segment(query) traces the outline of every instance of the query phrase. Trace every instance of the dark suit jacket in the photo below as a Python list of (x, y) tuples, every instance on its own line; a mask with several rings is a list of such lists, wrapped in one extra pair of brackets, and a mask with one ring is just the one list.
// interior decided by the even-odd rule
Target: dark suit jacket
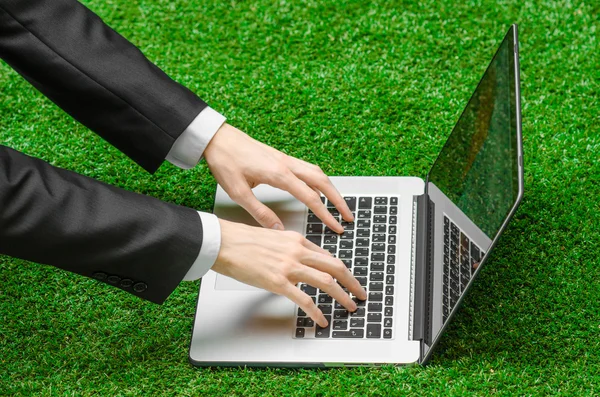
[[(0, 145), (0, 253), (58, 267), (107, 282), (158, 304), (165, 300), (183, 278), (199, 253), (202, 239), (202, 225), (196, 211), (119, 189), (69, 171), (63, 170)], [(151, 62), (133, 45), (109, 27), (95, 14), (75, 0), (0, 0), (0, 57), (40, 91), (72, 116), (118, 148), (148, 171), (153, 172), (160, 166), (174, 142), (206, 104), (186, 88), (175, 82)]]

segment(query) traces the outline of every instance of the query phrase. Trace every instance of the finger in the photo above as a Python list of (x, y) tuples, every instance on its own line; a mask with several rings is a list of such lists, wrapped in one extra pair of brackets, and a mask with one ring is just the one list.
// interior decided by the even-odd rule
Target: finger
[(290, 160), (290, 169), (299, 179), (303, 181), (313, 189), (316, 189), (323, 193), (335, 206), (345, 220), (351, 222), (355, 220), (352, 213), (344, 199), (323, 171), (317, 166), (299, 159), (289, 156)]
[(297, 277), (304, 282), (318, 288), (328, 294), (347, 309), (351, 312), (356, 311), (357, 307), (356, 303), (352, 299), (349, 294), (344, 291), (331, 275), (307, 266), (300, 267), (300, 272)]
[(261, 226), (272, 229), (284, 230), (283, 223), (273, 211), (257, 199), (251, 189), (249, 187), (243, 190), (242, 193), (233, 198), (232, 199), (245, 209)]
[(358, 281), (340, 260), (331, 256), (323, 255), (313, 251), (309, 253), (308, 251), (301, 259), (300, 262), (305, 265), (329, 274), (334, 277), (351, 292), (361, 300), (367, 300), (367, 294), (365, 290)]
[(343, 233), (344, 229), (341, 225), (330, 213), (322, 202), (319, 195), (317, 194), (303, 182), (296, 177), (290, 170), (288, 174), (279, 178), (274, 179), (271, 184), (274, 186), (287, 191), (310, 208), (323, 222), (327, 226), (339, 234)]
[(322, 312), (316, 305), (313, 301), (311, 297), (294, 285), (290, 283), (283, 291), (283, 295), (290, 299), (300, 307), (310, 317), (320, 326), (324, 328), (327, 327), (328, 323)]

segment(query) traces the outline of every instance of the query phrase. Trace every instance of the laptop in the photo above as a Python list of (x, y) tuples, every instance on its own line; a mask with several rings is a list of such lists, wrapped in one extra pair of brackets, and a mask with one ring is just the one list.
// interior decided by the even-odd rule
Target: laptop
[[(366, 177), (342, 176), (330, 178), (355, 215), (355, 222), (346, 225), (344, 233), (340, 236), (328, 228), (302, 203), (287, 192), (262, 184), (253, 190), (256, 197), (276, 212), (287, 229), (300, 232), (344, 262), (368, 292), (368, 300), (358, 304), (358, 310), (350, 313), (328, 295), (309, 285), (299, 283), (298, 287), (310, 295), (329, 321), (328, 328), (321, 328), (290, 300), (210, 271), (202, 279), (196, 310), (189, 355), (192, 364), (198, 366), (239, 366), (318, 367), (426, 363), (515, 211), (523, 195), (523, 174), (517, 26), (512, 24), (445, 144), (425, 179), (414, 177)], [(213, 213), (222, 219), (258, 226), (256, 222), (218, 186)], [(339, 212), (323, 196), (322, 201), (339, 221)]]

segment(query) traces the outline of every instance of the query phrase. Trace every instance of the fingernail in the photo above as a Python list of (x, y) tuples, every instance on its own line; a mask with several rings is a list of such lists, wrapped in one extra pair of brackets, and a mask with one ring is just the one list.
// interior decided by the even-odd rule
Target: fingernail
[(274, 224), (276, 225), (273, 225), (272, 229), (277, 230), (283, 230), (283, 228), (282, 224), (278, 223)]
[(358, 308), (355, 302), (353, 302), (353, 304), (351, 306), (352, 310), (351, 311), (353, 312), (357, 310)]

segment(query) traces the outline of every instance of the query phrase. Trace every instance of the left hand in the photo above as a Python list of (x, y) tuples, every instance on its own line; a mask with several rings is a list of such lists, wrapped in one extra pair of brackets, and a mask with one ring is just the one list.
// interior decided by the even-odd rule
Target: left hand
[(204, 152), (204, 156), (211, 171), (217, 181), (233, 200), (247, 211), (264, 227), (280, 230), (284, 230), (282, 222), (274, 212), (256, 198), (251, 189), (260, 184), (265, 183), (277, 188), (287, 191), (310, 208), (327, 226), (338, 233), (343, 233), (343, 227), (329, 212), (320, 199), (321, 192), (333, 203), (345, 220), (351, 222), (354, 218), (344, 199), (319, 167), (285, 154), (254, 139), (225, 122), (209, 143)]

